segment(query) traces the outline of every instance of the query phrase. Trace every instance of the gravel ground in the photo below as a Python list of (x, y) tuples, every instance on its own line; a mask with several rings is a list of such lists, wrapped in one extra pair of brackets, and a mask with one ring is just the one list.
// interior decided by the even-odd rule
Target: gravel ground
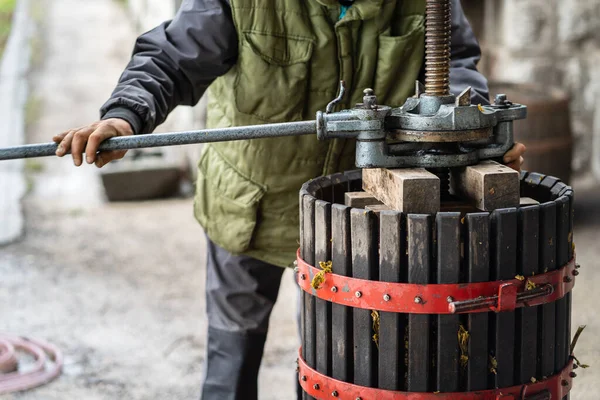
[[(58, 345), (66, 355), (64, 374), (56, 381), (39, 389), (5, 398), (18, 400), (83, 399), (193, 399), (198, 397), (204, 359), (206, 322), (204, 307), (204, 236), (193, 218), (191, 201), (183, 199), (130, 204), (109, 204), (104, 201), (98, 174), (94, 167), (73, 168), (69, 160), (45, 159), (30, 165), (32, 190), (25, 200), (26, 235), (22, 241), (0, 249), (0, 314), (4, 316), (0, 330), (45, 339)], [(39, 112), (29, 129), (29, 142), (47, 141), (52, 134), (95, 120), (99, 106), (107, 97), (128, 58), (135, 35), (123, 10), (113, 0), (54, 0), (42, 3), (43, 58), (32, 77), (34, 97), (39, 105)], [(597, 400), (600, 387), (600, 319), (592, 304), (600, 304), (600, 293), (594, 285), (600, 281), (598, 237), (600, 233), (600, 191), (593, 180), (587, 178), (576, 181), (577, 205), (576, 243), (582, 272), (574, 293), (574, 325), (587, 324), (588, 328), (578, 344), (577, 355), (592, 368), (579, 372), (572, 400)], [(292, 399), (294, 362), (297, 343), (294, 319), (296, 293), (289, 271), (284, 278), (280, 300), (275, 310), (260, 379), (261, 399)]]

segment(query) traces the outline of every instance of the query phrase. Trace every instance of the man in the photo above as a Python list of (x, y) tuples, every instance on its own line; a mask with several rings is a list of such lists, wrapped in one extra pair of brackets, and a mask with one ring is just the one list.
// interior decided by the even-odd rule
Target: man
[[(112, 137), (152, 132), (178, 104), (194, 105), (209, 88), (208, 124), (210, 128), (310, 119), (336, 96), (339, 81), (343, 79), (350, 85), (342, 109), (361, 101), (363, 88), (373, 87), (381, 104), (400, 107), (407, 97), (413, 95), (414, 81), (422, 75), (425, 0), (186, 0), (174, 19), (141, 36), (136, 43), (133, 56), (112, 96), (101, 110), (101, 121), (54, 136), (59, 157), (71, 151), (76, 166), (82, 165), (83, 158), (99, 167), (124, 156), (125, 151), (96, 153), (100, 142)], [(257, 378), (272, 308), (277, 298), (283, 267), (291, 265), (298, 242), (298, 190), (306, 180), (322, 175), (354, 168), (353, 142), (341, 140), (320, 142), (313, 136), (239, 141), (205, 145), (199, 164), (195, 215), (208, 235), (207, 308), (209, 320), (206, 369), (202, 400), (257, 400)], [(456, 94), (471, 85), (474, 103), (486, 103), (488, 96), (487, 82), (475, 69), (481, 53), (458, 0), (453, 0), (452, 92)], [(505, 161), (518, 169), (525, 147), (517, 145), (505, 156)]]

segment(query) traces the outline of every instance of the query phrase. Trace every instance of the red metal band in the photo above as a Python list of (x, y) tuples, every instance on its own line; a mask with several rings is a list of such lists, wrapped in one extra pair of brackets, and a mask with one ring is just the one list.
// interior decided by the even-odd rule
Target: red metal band
[(297, 282), (303, 290), (321, 299), (346, 306), (388, 312), (418, 314), (454, 314), (496, 311), (511, 311), (518, 307), (535, 306), (556, 301), (562, 298), (571, 291), (574, 285), (574, 278), (578, 273), (576, 269), (575, 257), (560, 269), (520, 280), (518, 279), (477, 283), (443, 284), (414, 284), (381, 282), (358, 279), (329, 273), (325, 273), (325, 279), (318, 289), (312, 289), (311, 283), (314, 276), (321, 271), (305, 262), (298, 251), (297, 262)]
[(567, 366), (558, 374), (544, 380), (508, 388), (472, 392), (452, 393), (426, 393), (393, 391), (364, 387), (343, 382), (324, 375), (309, 367), (300, 356), (298, 360), (299, 368), (299, 381), (301, 386), (306, 393), (318, 400), (332, 399), (337, 400), (475, 400), (524, 400), (533, 399), (537, 400), (552, 399), (561, 399), (568, 394), (572, 386), (573, 360), (569, 360)]

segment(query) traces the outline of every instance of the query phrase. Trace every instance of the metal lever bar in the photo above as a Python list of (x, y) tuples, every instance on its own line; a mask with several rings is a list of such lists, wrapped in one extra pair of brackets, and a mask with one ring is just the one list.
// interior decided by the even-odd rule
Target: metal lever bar
[[(112, 138), (105, 141), (99, 146), (99, 151), (107, 151), (158, 147), (241, 140), (316, 134), (317, 124), (315, 120), (297, 122), (270, 124), (192, 131), (138, 135)], [(51, 156), (55, 155), (57, 144), (53, 143), (44, 143), (19, 146), (14, 147), (0, 148), (0, 160), (7, 160)]]

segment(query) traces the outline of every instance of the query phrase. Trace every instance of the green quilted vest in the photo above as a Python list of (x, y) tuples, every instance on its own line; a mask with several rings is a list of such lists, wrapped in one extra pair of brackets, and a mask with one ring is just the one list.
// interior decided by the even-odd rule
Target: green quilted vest
[[(424, 22), (425, 0), (357, 0), (339, 22), (340, 6), (338, 0), (231, 0), (233, 17), (239, 39), (239, 53), (237, 64), (224, 76), (215, 81), (209, 90), (208, 124), (210, 128), (297, 121), (313, 119), (336, 96), (340, 80), (344, 80), (348, 87), (345, 103), (338, 110), (351, 107), (362, 100), (362, 93), (365, 88), (373, 88), (381, 105), (400, 106), (414, 91), (414, 83), (420, 72), (424, 55)], [(234, 254), (243, 254), (280, 266), (290, 266), (298, 246), (298, 192), (303, 183), (313, 178), (354, 168), (354, 142), (343, 140), (320, 142), (312, 136), (248, 140), (205, 145), (200, 159), (195, 204), (195, 216), (215, 243)]]

